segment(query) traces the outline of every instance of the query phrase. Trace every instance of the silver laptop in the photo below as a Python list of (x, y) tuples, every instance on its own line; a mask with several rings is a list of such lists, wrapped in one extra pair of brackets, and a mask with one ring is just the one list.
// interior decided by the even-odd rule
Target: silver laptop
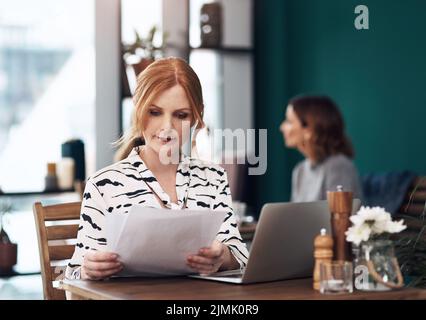
[[(313, 240), (320, 232), (320, 228), (326, 228), (330, 234), (330, 214), (327, 201), (317, 201), (304, 203), (268, 203), (263, 206), (252, 244), (248, 261), (244, 271), (234, 270), (215, 273), (208, 276), (192, 275), (194, 278), (242, 284), (308, 277), (312, 276), (314, 262), (313, 253)], [(359, 210), (361, 202), (358, 198), (353, 200), (353, 213)]]

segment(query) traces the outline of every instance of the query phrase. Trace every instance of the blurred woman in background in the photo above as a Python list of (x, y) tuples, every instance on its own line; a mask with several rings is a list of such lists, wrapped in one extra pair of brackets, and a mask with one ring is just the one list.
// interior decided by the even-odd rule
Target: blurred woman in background
[(328, 96), (297, 96), (289, 101), (286, 111), (286, 118), (279, 127), (284, 137), (285, 145), (290, 148), (296, 148), (306, 158), (297, 164), (292, 173), (292, 188), (291, 201), (296, 202), (327, 200), (327, 191), (336, 191), (338, 185), (342, 186), (344, 191), (352, 191), (355, 198), (362, 199), (362, 193), (359, 176), (353, 161), (354, 153), (352, 145), (345, 133), (343, 118), (337, 106)]

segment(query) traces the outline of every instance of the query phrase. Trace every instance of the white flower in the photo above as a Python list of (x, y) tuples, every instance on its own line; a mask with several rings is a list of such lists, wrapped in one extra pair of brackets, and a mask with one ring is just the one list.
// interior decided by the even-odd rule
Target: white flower
[(380, 234), (386, 232), (386, 228), (387, 224), (391, 221), (391, 215), (382, 208), (380, 207), (372, 207), (374, 208), (366, 207), (361, 207), (357, 214), (351, 217), (350, 219), (354, 225), (359, 226), (365, 224), (367, 224), (371, 229), (372, 234)]
[(358, 245), (363, 241), (367, 241), (369, 238), (372, 231), (370, 227), (366, 224), (363, 224), (359, 225), (355, 225), (349, 228), (346, 232), (346, 239), (348, 242), (352, 242)]
[(402, 224), (405, 221), (401, 220), (399, 221), (394, 221), (396, 222), (390, 221), (388, 222), (386, 228), (386, 232), (391, 233), (397, 233), (405, 229), (406, 229), (407, 226)]
[(353, 224), (346, 232), (346, 239), (348, 242), (352, 242), (358, 245), (363, 241), (369, 240), (370, 236), (379, 235), (383, 233), (397, 233), (407, 228), (406, 227), (401, 220), (396, 222), (392, 221), (390, 213), (386, 212), (384, 208), (378, 207), (361, 207), (357, 214), (350, 217), (350, 219)]

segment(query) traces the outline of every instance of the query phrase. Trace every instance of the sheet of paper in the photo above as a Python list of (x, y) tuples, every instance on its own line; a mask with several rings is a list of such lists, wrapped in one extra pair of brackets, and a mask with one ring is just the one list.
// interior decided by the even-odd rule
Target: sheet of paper
[(133, 206), (129, 213), (125, 215), (107, 215), (107, 238), (109, 250), (118, 254), (125, 267), (119, 276), (158, 276), (191, 274), (195, 272), (186, 265), (186, 257), (190, 254), (196, 254), (201, 247), (210, 246), (220, 228), (225, 216), (224, 212), (205, 210), (175, 210), (151, 208), (142, 206)]
[(129, 215), (127, 214), (117, 214), (107, 213), (106, 224), (106, 230), (107, 236), (106, 234), (108, 252), (114, 252), (114, 251), (116, 247), (117, 240), (121, 233), (125, 223)]

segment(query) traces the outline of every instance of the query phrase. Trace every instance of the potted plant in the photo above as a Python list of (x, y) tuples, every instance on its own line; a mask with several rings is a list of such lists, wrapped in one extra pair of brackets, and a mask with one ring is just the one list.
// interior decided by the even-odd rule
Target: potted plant
[(4, 229), (4, 220), (5, 214), (11, 211), (12, 207), (10, 200), (4, 202), (0, 202), (0, 274), (10, 274), (13, 272), (12, 268), (17, 262), (17, 244), (12, 243), (8, 235)]
[(161, 31), (154, 25), (149, 31), (146, 37), (142, 37), (136, 30), (134, 30), (135, 36), (135, 41), (130, 44), (123, 44), (122, 48), (123, 54), (123, 58), (126, 64), (132, 66), (135, 72), (136, 76), (141, 72), (151, 63), (156, 59), (162, 57), (164, 54), (165, 46), (168, 35), (167, 33), (162, 33), (162, 38), (161, 45), (156, 45), (155, 42), (157, 34)]

